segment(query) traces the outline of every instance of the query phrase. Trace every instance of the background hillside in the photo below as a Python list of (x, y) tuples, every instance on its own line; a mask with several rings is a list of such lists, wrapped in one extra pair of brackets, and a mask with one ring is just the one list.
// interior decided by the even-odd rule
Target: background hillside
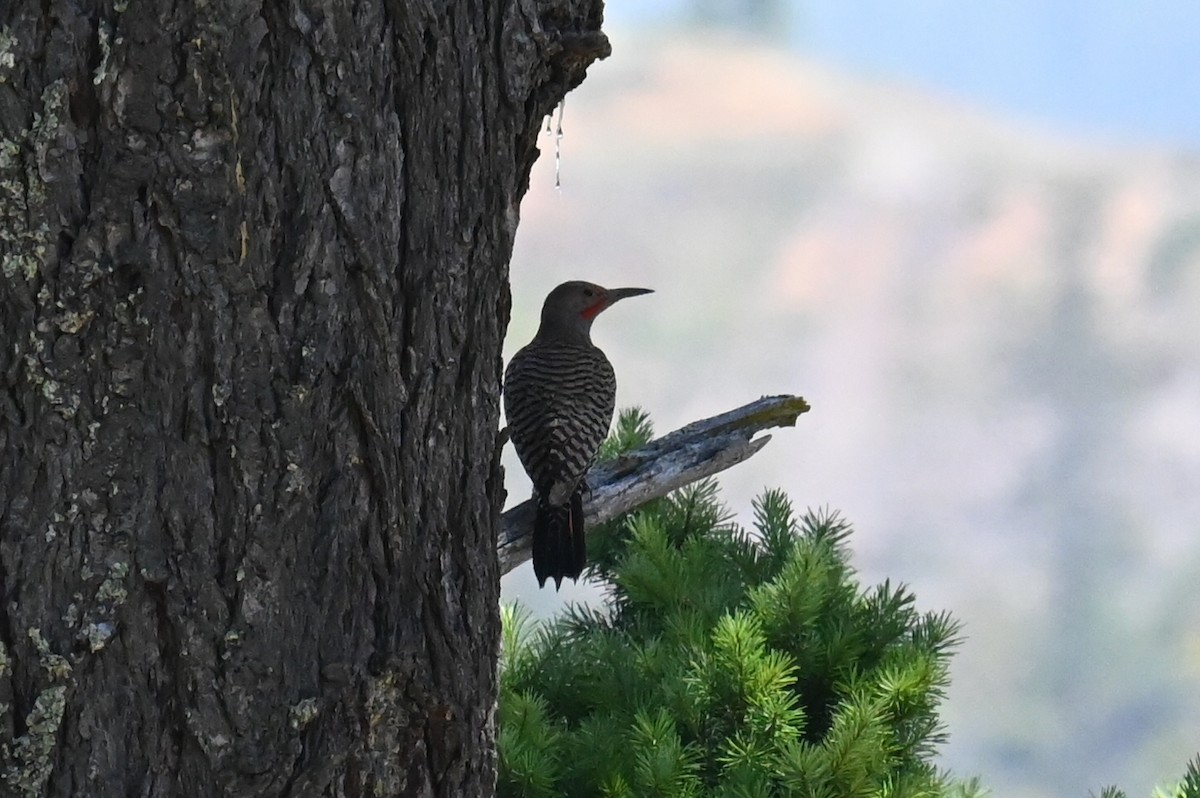
[[(565, 278), (652, 287), (659, 293), (617, 307), (598, 321), (594, 336), (617, 366), (620, 404), (645, 406), (661, 432), (767, 393), (796, 392), (810, 400), (814, 410), (747, 464), (723, 475), (726, 499), (741, 513), (764, 485), (784, 487), (800, 505), (837, 507), (855, 526), (855, 562), (866, 580), (899, 579), (912, 585), (924, 609), (948, 608), (965, 622), (968, 639), (953, 663), (944, 764), (1009, 796), (1078, 795), (1112, 782), (1146, 795), (1155, 780), (1175, 777), (1200, 746), (1200, 223), (1200, 157), (1158, 145), (1108, 144), (946, 100), (898, 80), (856, 77), (757, 38), (716, 33), (680, 35), (616, 30), (614, 53), (568, 101), (563, 124), (561, 191), (554, 188), (553, 135), (548, 135), (525, 202), (512, 269), (514, 304), (507, 354), (530, 339), (544, 293)], [(544, 612), (595, 589), (539, 593), (530, 575), (518, 571), (504, 589)], [(529, 485), (509, 452), (510, 503), (527, 495)]]

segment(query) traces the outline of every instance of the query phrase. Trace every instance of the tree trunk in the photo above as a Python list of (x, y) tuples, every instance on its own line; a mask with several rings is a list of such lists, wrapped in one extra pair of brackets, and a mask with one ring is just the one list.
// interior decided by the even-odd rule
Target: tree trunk
[(0, 7), (0, 794), (18, 796), (489, 795), (493, 792), (498, 586), (496, 535), (503, 496), (497, 441), (501, 341), (508, 317), (507, 264), (541, 119), (606, 51), (599, 0), (483, 0), (455, 3), (408, 0), (179, 1), (12, 0)]

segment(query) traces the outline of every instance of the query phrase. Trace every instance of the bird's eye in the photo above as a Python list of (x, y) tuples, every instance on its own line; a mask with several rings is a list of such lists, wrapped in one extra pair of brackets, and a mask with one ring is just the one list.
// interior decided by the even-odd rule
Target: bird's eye
[(583, 292), (585, 296), (590, 298), (594, 296), (594, 292), (592, 289), (588, 288), (583, 290), (585, 291)]

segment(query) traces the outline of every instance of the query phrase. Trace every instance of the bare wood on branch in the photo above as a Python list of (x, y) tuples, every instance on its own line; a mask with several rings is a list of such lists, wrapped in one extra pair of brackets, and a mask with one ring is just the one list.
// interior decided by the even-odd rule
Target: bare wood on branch
[[(587, 527), (592, 528), (686, 485), (717, 473), (745, 460), (765, 446), (772, 436), (753, 437), (765, 429), (794, 425), (798, 416), (810, 409), (806, 401), (799, 396), (783, 395), (766, 397), (719, 415), (695, 422), (610, 461), (596, 465), (588, 474), (591, 495), (585, 495), (584, 508)], [(528, 500), (504, 513), (497, 547), (501, 574), (509, 572), (531, 557), (530, 547), (535, 508), (534, 501)]]

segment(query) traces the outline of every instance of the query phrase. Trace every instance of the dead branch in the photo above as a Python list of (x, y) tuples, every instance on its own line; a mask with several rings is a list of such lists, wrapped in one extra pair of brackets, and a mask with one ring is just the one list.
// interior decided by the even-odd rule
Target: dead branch
[[(628, 512), (645, 503), (693, 482), (712, 475), (743, 461), (761, 449), (771, 439), (769, 435), (754, 439), (757, 433), (774, 427), (793, 426), (798, 416), (811, 409), (802, 397), (785, 395), (767, 397), (719, 415), (693, 423), (617, 458), (594, 466), (587, 476), (592, 492), (585, 496), (584, 511), (589, 528)], [(529, 500), (505, 512), (497, 548), (501, 573), (507, 573), (531, 557), (530, 545), (535, 505)]]

